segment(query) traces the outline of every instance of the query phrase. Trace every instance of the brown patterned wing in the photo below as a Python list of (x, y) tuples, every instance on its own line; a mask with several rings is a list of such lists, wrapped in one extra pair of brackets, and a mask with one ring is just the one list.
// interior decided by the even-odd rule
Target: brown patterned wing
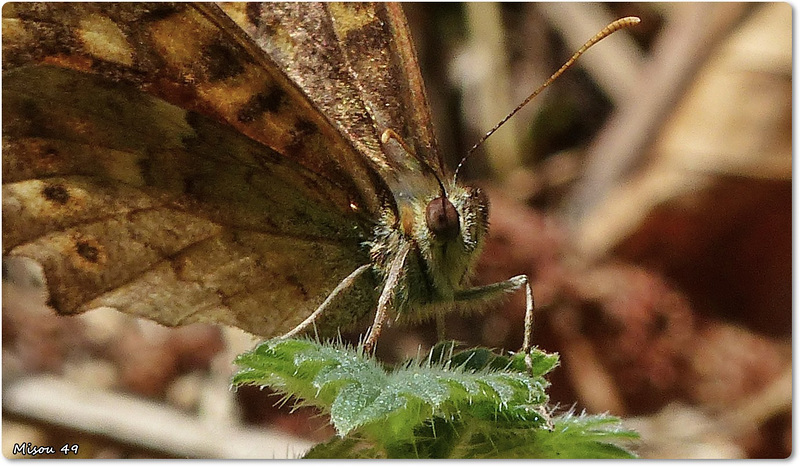
[(372, 167), (348, 142), (290, 78), (219, 9), (210, 4), (76, 3), (62, 5), (57, 3), (4, 4), (3, 13), (3, 70), (33, 63), (46, 63), (100, 75), (114, 82), (125, 82), (179, 107), (211, 117), (290, 158), (295, 160), (359, 197), (353, 201), (375, 214), (379, 213), (378, 193)]
[[(315, 3), (299, 2), (275, 4), (236, 3), (222, 5), (223, 9), (280, 65), (335, 123), (356, 149), (369, 157), (396, 194), (398, 178), (415, 177), (412, 183), (418, 189), (438, 191), (438, 187), (425, 166), (431, 167), (439, 178), (444, 179), (443, 166), (438, 151), (429, 113), (429, 107), (408, 27), (400, 5), (388, 3)], [(415, 154), (409, 156), (397, 143), (381, 144), (380, 135), (387, 129), (395, 130), (414, 150)], [(407, 191), (409, 183), (406, 179), (401, 188)]]
[[(307, 316), (347, 274), (370, 260), (362, 248), (378, 205), (374, 168), (352, 148), (307, 99), (226, 17), (209, 6), (121, 4), (5, 4), (3, 15), (3, 252), (36, 260), (46, 277), (52, 307), (65, 314), (108, 306), (173, 326), (198, 321), (228, 323), (259, 335), (274, 335), (290, 329)], [(355, 321), (354, 311), (370, 311), (363, 303), (375, 287), (366, 279), (331, 318), (333, 327)]]

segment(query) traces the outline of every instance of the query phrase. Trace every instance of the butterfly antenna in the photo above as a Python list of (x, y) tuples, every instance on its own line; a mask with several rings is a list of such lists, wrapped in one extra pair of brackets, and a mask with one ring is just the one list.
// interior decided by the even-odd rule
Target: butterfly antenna
[(572, 56), (567, 62), (537, 89), (531, 94), (520, 104), (482, 137), (467, 153), (461, 160), (456, 168), (454, 176), (454, 183), (457, 179), (457, 176), (460, 169), (466, 160), (481, 144), (507, 121), (552, 83), (564, 72), (573, 65), (578, 58), (591, 47), (600, 41), (618, 30), (627, 28), (640, 23), (640, 18), (631, 16), (618, 19), (609, 24), (588, 41), (576, 52)]
[(410, 146), (408, 146), (397, 132), (390, 128), (383, 132), (380, 139), (383, 144), (387, 144), (391, 138), (399, 143), (404, 150), (422, 164), (422, 166), (432, 173), (440, 188), (442, 197), (446, 198), (447, 193), (443, 183), (433, 168), (425, 161), (417, 157), (415, 153)]

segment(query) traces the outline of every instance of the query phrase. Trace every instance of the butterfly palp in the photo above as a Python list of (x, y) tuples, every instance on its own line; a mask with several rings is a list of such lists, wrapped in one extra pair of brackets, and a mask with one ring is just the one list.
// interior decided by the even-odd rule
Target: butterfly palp
[(421, 166), (433, 175), (437, 182), (440, 188), (441, 196), (446, 197), (446, 190), (443, 183), (436, 172), (423, 158), (419, 158), (412, 149), (401, 137), (395, 130), (388, 128), (381, 135), (381, 142), (386, 145), (392, 138), (403, 148), (406, 153), (410, 155), (421, 164)]
[(397, 132), (390, 128), (384, 131), (381, 135), (381, 143), (386, 144), (392, 139), (398, 142), (407, 153), (413, 156), (415, 155), (414, 151), (410, 148), (400, 136)]

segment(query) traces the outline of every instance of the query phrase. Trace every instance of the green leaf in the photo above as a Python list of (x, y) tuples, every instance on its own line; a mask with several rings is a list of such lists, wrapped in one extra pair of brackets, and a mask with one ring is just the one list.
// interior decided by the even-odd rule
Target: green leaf
[(411, 360), (389, 371), (359, 350), (339, 344), (324, 344), (306, 339), (273, 339), (238, 357), (236, 363), (241, 369), (234, 378), (234, 384), (266, 385), (329, 413), (339, 436), (312, 449), (306, 457), (335, 458), (496, 458), (517, 457), (586, 458), (631, 457), (630, 453), (615, 444), (634, 435), (619, 428), (617, 419), (602, 416), (580, 417), (569, 415), (550, 419), (545, 390), (548, 384), (543, 376), (558, 364), (558, 357), (535, 349), (528, 354), (531, 368), (527, 367), (524, 354), (502, 356), (485, 349), (471, 349), (457, 353), (453, 342), (440, 343), (424, 358)]
[(552, 458), (575, 459), (612, 459), (635, 458), (634, 454), (620, 445), (638, 439), (636, 433), (622, 429), (617, 419), (605, 416), (581, 416), (567, 415), (553, 418), (553, 429), (532, 429), (521, 424), (507, 423), (499, 420), (493, 423), (485, 420), (463, 419), (454, 422), (437, 418), (430, 424), (419, 428), (413, 443), (388, 443), (381, 445), (359, 431), (352, 433), (344, 438), (336, 438), (316, 446), (306, 454), (305, 458)]

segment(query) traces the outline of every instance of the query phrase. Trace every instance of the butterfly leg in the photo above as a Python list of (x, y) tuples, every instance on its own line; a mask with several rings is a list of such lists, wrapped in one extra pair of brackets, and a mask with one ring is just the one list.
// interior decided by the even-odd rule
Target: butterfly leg
[(411, 244), (407, 242), (400, 247), (396, 257), (391, 261), (384, 285), (378, 301), (375, 319), (368, 335), (364, 343), (364, 349), (365, 353), (371, 353), (381, 332), (382, 327), (387, 318), (392, 299), (396, 294), (396, 290), (399, 284), (406, 258), (411, 248)]
[(446, 335), (445, 334), (445, 319), (444, 312), (438, 311), (435, 315), (435, 320), (437, 335), (437, 341), (441, 342), (445, 339)]
[(351, 273), (337, 285), (318, 308), (307, 318), (293, 329), (280, 337), (283, 338), (291, 338), (306, 330), (325, 310), (334, 299), (343, 291), (352, 286), (356, 279), (365, 271), (371, 267), (367, 264), (359, 267)]
[(519, 350), (525, 354), (525, 362), (529, 369), (533, 367), (530, 358), (530, 349), (532, 345), (531, 337), (533, 332), (534, 310), (535, 305), (532, 290), (529, 279), (526, 275), (518, 275), (504, 281), (484, 286), (476, 287), (456, 292), (455, 301), (469, 303), (490, 301), (512, 292), (522, 287), (525, 287), (526, 295), (526, 307), (524, 337), (522, 348)]

